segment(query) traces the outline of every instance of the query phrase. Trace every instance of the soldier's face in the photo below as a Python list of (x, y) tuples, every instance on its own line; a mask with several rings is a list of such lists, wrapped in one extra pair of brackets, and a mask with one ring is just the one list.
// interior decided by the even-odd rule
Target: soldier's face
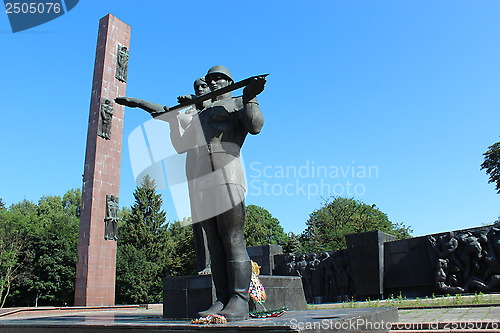
[(210, 92), (210, 89), (206, 83), (201, 83), (203, 84), (197, 84), (195, 87), (195, 92), (197, 96), (199, 96), (207, 93)]
[(214, 74), (207, 77), (206, 78), (206, 79), (211, 91), (217, 90), (227, 86), (231, 83), (230, 82), (224, 75), (220, 74)]

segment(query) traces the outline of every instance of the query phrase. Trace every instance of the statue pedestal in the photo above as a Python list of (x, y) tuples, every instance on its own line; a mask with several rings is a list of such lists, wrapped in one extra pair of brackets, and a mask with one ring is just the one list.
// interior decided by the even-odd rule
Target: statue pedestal
[[(136, 308), (125, 309), (120, 307), (108, 307), (105, 312), (98, 308), (61, 308), (46, 309), (42, 317), (38, 310), (30, 311), (28, 307), (24, 309), (21, 320), (16, 314), (0, 319), (0, 332), (11, 333), (25, 333), (29, 332), (44, 333), (132, 333), (213, 333), (217, 332), (258, 333), (331, 333), (337, 332), (355, 333), (392, 332), (390, 328), (395, 327), (395, 332), (411, 332), (404, 329), (404, 322), (397, 326), (398, 318), (398, 311), (396, 307), (384, 308), (358, 308), (319, 310), (289, 311), (280, 317), (237, 321), (225, 324), (203, 325), (191, 324), (189, 319), (184, 321), (159, 319), (160, 312), (155, 310), (147, 310)], [(419, 327), (417, 322), (410, 326)]]
[(197, 318), (197, 312), (208, 309), (213, 303), (215, 299), (215, 295), (211, 275), (205, 275), (203, 276), (192, 276), (170, 277), (165, 277), (163, 283), (163, 317), (172, 319)]
[[(215, 300), (215, 291), (212, 284), (211, 275), (205, 276), (196, 276), (168, 277), (164, 278), (163, 293), (163, 317), (173, 319), (196, 318), (199, 311), (203, 311), (210, 307)], [(263, 276), (259, 276), (267, 295), (267, 299), (265, 305), (268, 310), (276, 309), (285, 306), (292, 310), (306, 310), (307, 306), (300, 277), (284, 276)], [(255, 309), (255, 305), (250, 299), (250, 311)], [(261, 311), (264, 310), (259, 307), (255, 310)]]

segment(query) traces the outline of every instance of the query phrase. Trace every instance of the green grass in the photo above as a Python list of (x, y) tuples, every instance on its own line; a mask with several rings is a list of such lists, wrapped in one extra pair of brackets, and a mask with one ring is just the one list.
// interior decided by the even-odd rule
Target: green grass
[(478, 293), (480, 294), (468, 295), (462, 295), (458, 294), (454, 296), (449, 295), (437, 297), (433, 295), (430, 297), (409, 299), (400, 295), (397, 296), (391, 295), (385, 300), (369, 300), (362, 302), (357, 302), (353, 300), (341, 303), (331, 303), (325, 304), (309, 305), (309, 309), (328, 309), (351, 308), (380, 307), (384, 307), (395, 306), (399, 308), (410, 308), (433, 307), (456, 306), (477, 305), (500, 304), (500, 295)]

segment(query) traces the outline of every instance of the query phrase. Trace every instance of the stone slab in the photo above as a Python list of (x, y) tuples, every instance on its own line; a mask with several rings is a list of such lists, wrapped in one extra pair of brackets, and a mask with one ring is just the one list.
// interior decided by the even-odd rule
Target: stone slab
[(345, 235), (351, 267), (351, 272), (354, 285), (355, 293), (357, 297), (365, 298), (369, 297), (376, 298), (382, 297), (384, 293), (384, 242), (394, 241), (395, 237), (380, 231), (372, 231)]
[(212, 325), (195, 325), (187, 321), (177, 321), (162, 319), (160, 311), (123, 311), (72, 313), (59, 316), (9, 318), (0, 320), (0, 332), (5, 333), (112, 333), (162, 333), (173, 332), (182, 333), (209, 332), (271, 332), (275, 333), (284, 332), (306, 332), (310, 333), (321, 332), (386, 332), (390, 331), (391, 323), (398, 322), (398, 310), (394, 307), (389, 308), (371, 308), (349, 309), (293, 311), (285, 313), (282, 317), (262, 319), (252, 319), (224, 324)]
[(272, 275), (275, 268), (275, 264), (274, 257), (275, 255), (279, 255), (283, 253), (282, 247), (278, 245), (269, 244), (267, 245), (255, 246), (246, 248), (250, 258), (260, 266), (261, 266), (260, 271), (260, 275)]
[[(300, 277), (284, 276), (261, 276), (259, 278), (265, 290), (267, 297), (265, 304), (266, 309), (277, 309), (285, 306), (292, 310), (307, 310), (307, 305), (304, 293), (302, 282)], [(263, 310), (257, 304), (257, 309), (254, 302), (250, 302), (250, 310)]]
[(429, 245), (428, 236), (419, 237), (390, 242), (384, 244), (384, 254), (385, 260), (384, 273), (385, 271), (384, 282), (385, 294), (403, 295), (409, 297), (420, 297), (425, 295), (429, 296), (437, 292), (435, 285), (435, 263), (432, 259), (431, 252), (433, 252)]

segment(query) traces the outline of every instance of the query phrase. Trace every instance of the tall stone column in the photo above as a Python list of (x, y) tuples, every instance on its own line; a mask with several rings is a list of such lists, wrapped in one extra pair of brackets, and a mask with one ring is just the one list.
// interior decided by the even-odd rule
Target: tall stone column
[(113, 98), (126, 95), (126, 88), (130, 34), (130, 27), (109, 13), (100, 20), (93, 78), (84, 172), (82, 207), (81, 213), (75, 293), (75, 305), (82, 306), (115, 305), (116, 250), (116, 235), (121, 156), (122, 150), (122, 137), (124, 114), (124, 107), (115, 103)]

